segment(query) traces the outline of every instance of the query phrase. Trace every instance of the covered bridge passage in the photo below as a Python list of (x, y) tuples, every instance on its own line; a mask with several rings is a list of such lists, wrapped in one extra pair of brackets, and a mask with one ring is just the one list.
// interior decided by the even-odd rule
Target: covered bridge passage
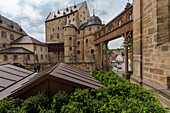
[[(101, 69), (106, 70), (108, 70), (108, 66), (107, 49), (107, 45), (110, 40), (113, 40), (118, 38), (123, 37), (125, 41), (124, 43), (125, 47), (125, 72), (127, 75), (128, 71), (128, 38), (131, 38), (131, 54), (133, 57), (133, 35), (132, 37), (133, 31), (133, 5), (129, 3), (128, 2), (124, 10), (118, 15), (109, 22), (100, 30), (96, 33), (95, 37), (94, 44), (100, 48), (99, 50), (100, 56), (99, 54), (99, 59), (101, 62)], [(133, 72), (133, 66), (132, 64), (131, 69)], [(131, 61), (133, 61), (133, 58), (131, 58)], [(104, 54), (105, 56), (105, 61), (104, 58)], [(105, 47), (105, 50), (104, 49)], [(105, 55), (104, 53), (105, 52)], [(133, 65), (133, 62), (132, 63)]]

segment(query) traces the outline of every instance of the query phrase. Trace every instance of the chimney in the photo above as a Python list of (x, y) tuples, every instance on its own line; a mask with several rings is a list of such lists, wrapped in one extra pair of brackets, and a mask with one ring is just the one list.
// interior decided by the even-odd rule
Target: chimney
[(125, 8), (125, 10), (127, 10), (131, 4), (129, 3), (128, 2)]
[(0, 16), (0, 23), (2, 23), (1, 14)]

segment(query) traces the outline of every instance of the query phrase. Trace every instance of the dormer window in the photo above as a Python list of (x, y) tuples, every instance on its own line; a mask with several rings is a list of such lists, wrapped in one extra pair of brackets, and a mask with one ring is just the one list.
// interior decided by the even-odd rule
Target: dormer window
[(11, 29), (12, 28), (14, 27), (12, 22), (10, 25)]
[(67, 13), (69, 10), (67, 7), (66, 9)]
[(63, 16), (64, 15), (67, 13), (63, 12)]
[(76, 4), (75, 6), (74, 4), (74, 8), (77, 8)]
[(57, 17), (55, 13), (54, 16), (55, 19)]
[(130, 14), (129, 19), (131, 22), (133, 19), (133, 14)]
[(109, 32), (113, 31), (113, 26), (111, 25), (109, 29)]
[(56, 12), (59, 14), (60, 14), (60, 11)]
[(118, 21), (118, 25), (120, 28), (121, 24), (121, 20)]

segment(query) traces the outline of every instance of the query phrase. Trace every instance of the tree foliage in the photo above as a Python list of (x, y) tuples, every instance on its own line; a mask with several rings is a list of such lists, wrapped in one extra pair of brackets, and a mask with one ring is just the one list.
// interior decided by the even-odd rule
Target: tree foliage
[(117, 75), (113, 71), (107, 72), (96, 70), (92, 72), (93, 76), (106, 86), (106, 88), (84, 89), (76, 89), (70, 96), (64, 91), (58, 91), (58, 92), (53, 98), (52, 102), (50, 102), (47, 96), (46, 97), (44, 92), (43, 92), (29, 98), (24, 101), (23, 101), (19, 99), (6, 98), (6, 99), (0, 101), (0, 112), (3, 113), (39, 113), (37, 112), (44, 113), (59, 113), (57, 112), (66, 113), (152, 113), (167, 113), (168, 111), (163, 107), (159, 101), (155, 96), (155, 94), (151, 93), (147, 90), (146, 90), (139, 86), (131, 83), (129, 81), (125, 80)]

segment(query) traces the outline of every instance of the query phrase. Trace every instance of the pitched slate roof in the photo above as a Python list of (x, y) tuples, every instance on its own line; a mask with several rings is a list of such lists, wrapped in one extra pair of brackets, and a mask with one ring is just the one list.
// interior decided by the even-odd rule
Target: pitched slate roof
[(35, 54), (33, 52), (22, 47), (11, 47), (9, 48), (0, 50), (0, 54)]
[[(63, 63), (59, 63), (49, 68), (44, 70), (37, 74), (31, 74), (23, 79), (19, 81), (7, 88), (2, 88), (5, 90), (1, 91), (0, 92), (0, 100), (4, 98), (22, 90), (27, 89), (26, 87), (31, 85), (31, 84), (35, 83), (42, 78), (44, 78), (48, 79), (49, 75), (50, 76), (63, 80), (64, 80), (68, 82), (75, 83), (79, 85), (85, 86), (89, 88), (106, 87), (103, 85), (97, 80), (89, 73), (77, 68), (67, 64)], [(0, 71), (1, 73), (1, 69)]]
[(22, 36), (12, 42), (11, 44), (35, 44), (44, 46), (48, 46), (47, 45), (41, 42), (30, 36)]
[(64, 9), (50, 13), (46, 19), (46, 21), (51, 21), (49, 20), (57, 19), (57, 18), (65, 16), (75, 12), (79, 10), (86, 2), (82, 2), (82, 3), (77, 4), (73, 6), (68, 7)]
[(18, 33), (22, 35), (27, 35), (25, 31), (20, 27), (18, 23), (13, 22), (13, 21), (8, 19), (5, 17), (1, 15), (0, 16), (0, 27), (3, 27), (4, 28), (12, 31)]
[[(11, 92), (12, 89), (9, 91), (10, 90), (6, 90), (23, 79), (24, 79), (29, 76), (29, 75), (33, 73), (32, 71), (19, 67), (9, 64), (3, 64), (5, 65), (0, 65), (0, 101), (3, 98), (7, 97)], [(7, 92), (1, 93), (4, 91), (5, 91), (5, 89), (6, 91)]]

